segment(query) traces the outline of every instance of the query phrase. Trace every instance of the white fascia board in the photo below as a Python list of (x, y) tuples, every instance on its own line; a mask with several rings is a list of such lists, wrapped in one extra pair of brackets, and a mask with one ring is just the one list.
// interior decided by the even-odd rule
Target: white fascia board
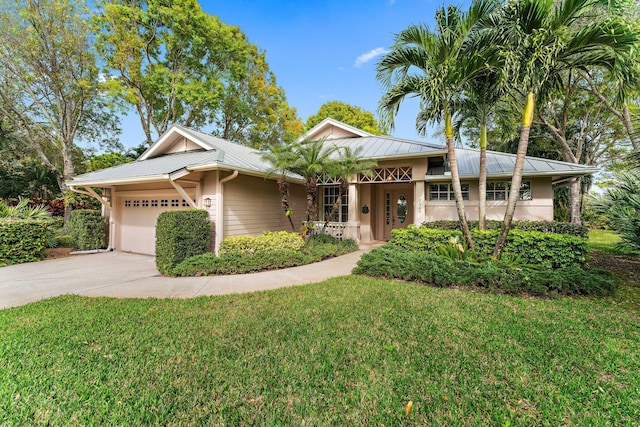
[(93, 181), (78, 181), (80, 182), (67, 181), (66, 184), (70, 187), (86, 187), (84, 186), (100, 187), (100, 188), (108, 186), (129, 184), (144, 183), (158, 181), (164, 181), (169, 180), (169, 174), (163, 174), (161, 175), (157, 175), (140, 177), (130, 178), (131, 177), (107, 180)]
[(161, 136), (148, 150), (144, 152), (142, 156), (138, 159), (139, 161), (148, 159), (152, 154), (156, 154), (162, 147), (165, 142), (167, 141), (170, 136), (176, 133), (189, 140), (195, 143), (204, 149), (208, 151), (212, 148), (209, 145), (204, 143), (198, 139), (184, 132), (178, 127), (174, 125)]

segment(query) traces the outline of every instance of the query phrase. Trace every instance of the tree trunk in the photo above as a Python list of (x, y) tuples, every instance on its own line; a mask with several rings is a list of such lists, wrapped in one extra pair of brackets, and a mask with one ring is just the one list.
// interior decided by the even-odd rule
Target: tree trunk
[(317, 182), (312, 179), (307, 179), (305, 185), (307, 193), (307, 222), (317, 220), (317, 210), (316, 206), (317, 194)]
[(486, 123), (482, 122), (480, 126), (480, 152), (479, 175), (479, 187), (478, 185), (479, 193), (478, 216), (478, 228), (483, 231), (486, 230), (486, 156), (487, 138)]
[(460, 180), (459, 176), (454, 143), (453, 136), (453, 128), (451, 122), (451, 116), (448, 110), (445, 114), (445, 124), (446, 140), (452, 180), (452, 185), (455, 198), (457, 211), (463, 234), (468, 248), (473, 251), (474, 247), (473, 242), (466, 218)]
[(289, 194), (289, 183), (283, 177), (278, 180), (278, 186), (281, 197), (281, 203), (283, 210), (289, 221), (293, 232), (295, 232), (295, 226), (292, 217), (292, 212), (290, 208), (288, 200)]
[(575, 224), (582, 225), (581, 218), (581, 179), (576, 177), (571, 183), (569, 189), (569, 222)]
[(338, 211), (342, 203), (342, 196), (346, 193), (348, 186), (347, 180), (341, 180), (338, 189), (338, 194), (336, 199), (333, 205), (329, 215), (325, 219), (325, 230), (327, 229), (329, 221), (333, 218)]
[(500, 234), (493, 252), (493, 259), (500, 260), (510, 229), (519, 195), (525, 161), (528, 145), (530, 131), (533, 118), (534, 102), (534, 96), (533, 92), (529, 92), (527, 96), (527, 100), (524, 114), (520, 138), (516, 155), (516, 160), (510, 188), (507, 206)]

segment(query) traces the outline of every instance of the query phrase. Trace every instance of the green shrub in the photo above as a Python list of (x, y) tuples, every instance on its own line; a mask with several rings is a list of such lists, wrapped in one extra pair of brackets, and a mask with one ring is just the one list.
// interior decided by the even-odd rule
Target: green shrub
[(255, 252), (243, 251), (238, 251), (222, 253), (219, 257), (212, 253), (208, 253), (187, 258), (172, 270), (172, 274), (176, 276), (195, 276), (241, 274), (291, 267), (320, 261), (327, 258), (343, 255), (358, 249), (357, 243), (351, 239), (340, 241), (334, 238), (330, 240), (322, 238), (316, 239), (310, 237), (301, 249), (297, 250), (285, 249), (268, 249)]
[(573, 266), (556, 270), (509, 264), (505, 262), (495, 263), (490, 261), (480, 262), (472, 262), (452, 259), (440, 256), (432, 252), (404, 252), (391, 247), (382, 247), (364, 254), (353, 271), (354, 274), (401, 279), (439, 286), (467, 286), (478, 287), (499, 292), (516, 294), (523, 293), (534, 295), (560, 294), (567, 295), (611, 295), (617, 287), (619, 281), (614, 274), (609, 271), (600, 269), (585, 269), (578, 266)]
[(158, 218), (156, 228), (156, 266), (161, 273), (169, 275), (174, 267), (187, 258), (205, 253), (209, 250), (211, 226), (207, 210), (188, 209), (176, 211), (166, 211), (161, 213)]
[(56, 247), (72, 248), (73, 246), (73, 237), (69, 235), (58, 235), (60, 236), (56, 236)]
[[(534, 231), (548, 233), (564, 234), (586, 238), (588, 238), (588, 227), (581, 225), (563, 222), (551, 221), (513, 221), (511, 230)], [(460, 221), (444, 220), (442, 221), (426, 222), (422, 223), (422, 227), (446, 230), (460, 230)], [(486, 230), (500, 230), (502, 226), (502, 221), (490, 220), (486, 222)], [(478, 229), (478, 221), (468, 221), (470, 229)]]
[(291, 233), (284, 231), (272, 232), (266, 231), (258, 236), (234, 236), (224, 239), (220, 246), (220, 254), (231, 253), (254, 253), (272, 250), (291, 250), (295, 251), (301, 249), (304, 245), (304, 239), (297, 233)]
[(15, 219), (2, 219), (0, 222), (0, 266), (29, 262), (38, 261), (44, 258), (46, 254), (45, 251), (47, 244), (49, 221), (43, 220)]
[(71, 218), (64, 228), (73, 239), (73, 247), (77, 250), (86, 250), (97, 249), (105, 247), (106, 229), (106, 223), (99, 210), (77, 210), (72, 211)]
[[(510, 232), (504, 252), (504, 258), (519, 258), (525, 264), (537, 265), (548, 268), (562, 268), (574, 265), (582, 266), (586, 264), (588, 252), (588, 245), (586, 239), (572, 235), (527, 231), (517, 229)], [(420, 227), (410, 227), (406, 229), (397, 229), (392, 231), (392, 239), (387, 245), (391, 247), (408, 251), (440, 251), (443, 247), (449, 245), (450, 240), (457, 238), (462, 242), (462, 233), (457, 230), (445, 230)], [(475, 228), (472, 232), (476, 253), (481, 257), (490, 257), (499, 233), (499, 230), (480, 231)]]

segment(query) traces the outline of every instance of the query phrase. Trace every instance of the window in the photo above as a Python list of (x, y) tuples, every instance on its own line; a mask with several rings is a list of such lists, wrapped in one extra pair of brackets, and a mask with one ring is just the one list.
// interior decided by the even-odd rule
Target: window
[(142, 200), (142, 207), (148, 207), (149, 205), (149, 201), (147, 200)]
[(182, 207), (189, 207), (189, 203), (185, 200), (183, 198), (182, 203)]
[(178, 207), (179, 205), (179, 200), (177, 199), (172, 199), (171, 202), (171, 206), (174, 207)]
[(156, 199), (152, 200), (151, 201), (151, 206), (153, 207), (157, 207), (158, 205), (158, 200), (154, 200)]
[[(452, 184), (431, 184), (429, 188), (429, 200), (450, 200), (455, 201), (455, 197)], [(462, 194), (463, 200), (469, 200), (469, 193), (470, 185), (466, 183), (461, 184)]]
[(131, 205), (131, 200), (125, 200), (125, 207), (130, 207)]
[(167, 199), (163, 199), (162, 201), (161, 199), (161, 207), (167, 207), (168, 205), (168, 201)]
[(140, 205), (140, 201), (138, 200), (134, 200), (133, 203), (133, 207), (139, 207)]
[[(323, 221), (327, 219), (333, 209), (333, 206), (337, 199), (339, 191), (338, 186), (323, 186)], [(348, 219), (348, 192), (342, 196), (341, 206), (332, 218), (329, 218), (329, 221), (342, 222), (346, 222)]]
[[(486, 200), (507, 200), (510, 187), (510, 183), (506, 182), (487, 182), (487, 189)], [(519, 200), (532, 200), (531, 183), (530, 181), (523, 181), (521, 184), (519, 194)]]

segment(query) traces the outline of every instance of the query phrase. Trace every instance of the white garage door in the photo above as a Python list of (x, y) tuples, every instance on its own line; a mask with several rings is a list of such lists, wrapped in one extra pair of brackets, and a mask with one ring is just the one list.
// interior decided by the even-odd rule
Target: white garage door
[(169, 210), (177, 210), (190, 208), (189, 204), (179, 196), (173, 195), (157, 195), (152, 196), (121, 196), (119, 201), (120, 217), (119, 243), (117, 249), (122, 251), (153, 255), (155, 254), (155, 228), (158, 216), (163, 212)]

